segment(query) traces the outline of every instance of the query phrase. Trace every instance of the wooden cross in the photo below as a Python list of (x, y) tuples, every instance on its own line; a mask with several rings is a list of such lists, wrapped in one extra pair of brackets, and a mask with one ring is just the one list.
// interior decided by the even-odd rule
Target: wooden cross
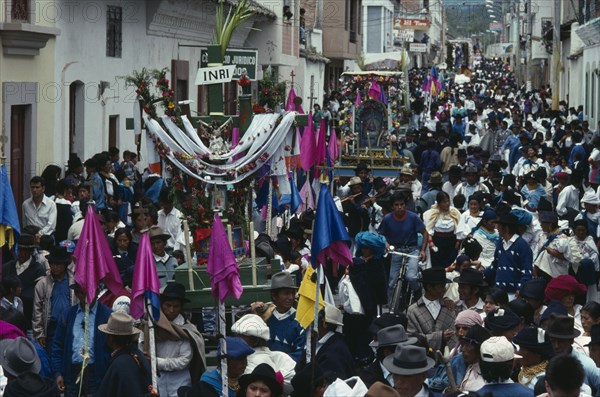
[(314, 76), (311, 76), (311, 90), (310, 95), (308, 98), (310, 101), (310, 105), (309, 112), (312, 111), (313, 107), (313, 100), (319, 99), (318, 98), (314, 96)]
[(293, 88), (294, 84), (294, 78), (296, 75), (294, 72), (293, 68), (290, 73), (291, 81), (291, 85)]

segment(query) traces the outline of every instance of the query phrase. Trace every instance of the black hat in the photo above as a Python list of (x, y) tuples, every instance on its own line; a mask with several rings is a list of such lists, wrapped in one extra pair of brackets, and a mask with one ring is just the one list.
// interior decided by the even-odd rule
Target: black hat
[(304, 239), (304, 229), (301, 222), (302, 221), (296, 220), (297, 221), (291, 220), (289, 228), (283, 233), (291, 239), (296, 239), (300, 240)]
[(581, 334), (579, 330), (575, 329), (574, 322), (574, 318), (567, 315), (562, 315), (552, 314), (549, 319), (547, 330), (548, 334), (552, 337), (558, 339), (573, 339), (577, 337)]
[(496, 312), (488, 314), (485, 319), (485, 328), (491, 331), (505, 331), (510, 330), (516, 327), (521, 323), (521, 319), (513, 312), (509, 309), (503, 308), (505, 309), (498, 309)]
[(568, 309), (561, 303), (557, 301), (551, 301), (547, 306), (546, 310), (541, 314), (540, 319), (540, 324), (544, 321), (549, 320), (552, 315), (555, 314), (564, 315), (568, 315)]
[(456, 165), (454, 165), (450, 167), (448, 172), (450, 176), (461, 176), (462, 174), (462, 169), (458, 166)]
[(546, 282), (544, 278), (539, 277), (531, 279), (524, 284), (521, 288), (519, 296), (525, 298), (540, 300), (544, 301), (545, 294)]
[(359, 162), (357, 166), (356, 166), (354, 170), (357, 175), (360, 171), (370, 171), (370, 169), (367, 165), (367, 164), (363, 162)]
[(504, 174), (500, 183), (501, 185), (514, 187), (516, 184), (516, 180), (514, 175), (510, 174), (506, 174), (505, 176)]
[(177, 392), (178, 397), (217, 397), (220, 395), (216, 391), (213, 386), (203, 381), (199, 381), (192, 386), (183, 386), (178, 389)]
[(283, 391), (282, 385), (279, 381), (276, 376), (275, 370), (268, 364), (262, 363), (255, 367), (253, 371), (249, 374), (242, 375), (239, 380), (241, 390), (245, 390), (253, 381), (259, 380), (265, 383), (269, 388), (272, 396), (279, 396)]
[(591, 338), (590, 342), (586, 345), (585, 346), (600, 344), (600, 324), (593, 324), (591, 328), (590, 334)]
[(19, 237), (18, 244), (18, 248), (21, 249), (28, 249), (32, 250), (35, 249), (35, 238), (33, 235), (27, 234), (23, 234)]
[(186, 292), (185, 288), (182, 284), (175, 282), (169, 282), (162, 292), (160, 296), (162, 300), (179, 300), (184, 303), (188, 303), (191, 301), (186, 298)]
[(278, 272), (272, 276), (271, 281), (271, 285), (264, 290), (275, 290), (283, 288), (298, 289), (292, 278), (292, 275), (288, 272)]
[(545, 358), (550, 358), (553, 354), (551, 343), (548, 334), (543, 329), (535, 327), (530, 327), (521, 329), (513, 339), (514, 343), (519, 346), (519, 352), (521, 349), (525, 349), (541, 355)]
[(317, 363), (314, 366), (314, 381), (310, 381), (313, 379), (313, 364), (312, 363), (302, 367), (300, 370), (297, 370), (295, 376), (290, 380), (294, 390), (291, 396), (294, 397), (305, 397), (311, 395), (311, 384), (318, 385), (324, 381), (331, 383), (337, 378), (336, 374), (332, 371), (327, 370)]
[(559, 219), (558, 220), (558, 215), (553, 211), (544, 211), (539, 214), (539, 219), (540, 223), (557, 223)]
[(442, 268), (437, 267), (433, 268), (426, 269), (421, 272), (421, 276), (420, 281), (424, 284), (442, 284), (451, 283), (452, 281), (446, 278), (446, 271)]
[(45, 257), (50, 265), (55, 264), (61, 264), (68, 265), (71, 263), (71, 259), (68, 253), (66, 248), (60, 247), (55, 247), (51, 250), (50, 254)]
[(518, 220), (517, 216), (511, 213), (507, 213), (509, 214), (501, 214), (499, 217), (498, 223), (504, 225), (518, 225)]
[(481, 346), (482, 343), (491, 337), (490, 332), (479, 324), (471, 325), (471, 328), (467, 332), (464, 338), (463, 338), (465, 342), (474, 345)]
[(483, 279), (483, 274), (481, 271), (471, 268), (466, 268), (461, 272), (459, 277), (454, 278), (453, 281), (459, 284), (465, 284), (475, 286), (484, 287), (488, 285)]
[(377, 335), (378, 331), (382, 329), (390, 327), (396, 325), (402, 325), (406, 329), (408, 322), (407, 316), (403, 313), (391, 313), (387, 312), (382, 314), (378, 317), (374, 319), (368, 329), (372, 335)]

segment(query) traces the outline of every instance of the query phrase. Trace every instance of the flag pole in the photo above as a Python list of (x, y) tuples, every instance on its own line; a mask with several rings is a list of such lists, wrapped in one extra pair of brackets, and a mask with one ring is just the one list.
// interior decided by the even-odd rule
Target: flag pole
[[(224, 301), (219, 300), (219, 308), (218, 312), (219, 318), (219, 332), (220, 336), (221, 356), (221, 366), (222, 388), (222, 396), (228, 396), (228, 385), (227, 362), (226, 332), (226, 314)], [(232, 245), (232, 229), (231, 224), (227, 223), (227, 232), (228, 240), (231, 247)]]
[(78, 380), (79, 382), (79, 392), (78, 396), (82, 396), (83, 387), (85, 378), (85, 370), (88, 362), (89, 354), (89, 343), (88, 339), (89, 335), (89, 305), (87, 302), (87, 296), (86, 298), (84, 308), (84, 333), (83, 354), (83, 358), (81, 370)]
[(257, 279), (256, 256), (255, 248), (254, 229), (254, 222), (250, 220), (249, 227), (249, 231), (250, 237), (249, 235), (250, 245), (250, 253), (252, 269), (252, 282), (254, 287), (258, 286), (257, 285)]
[(268, 194), (267, 213), (266, 228), (267, 233), (271, 238), (272, 226), (272, 218), (271, 220), (272, 212), (272, 207), (273, 189), (273, 185), (271, 176), (271, 172), (269, 172), (268, 177), (268, 181), (269, 185)]
[(317, 360), (316, 359), (316, 347), (318, 339), (318, 317), (319, 309), (320, 287), (320, 280), (322, 272), (322, 265), (318, 264), (316, 276), (315, 300), (314, 317), (312, 330), (309, 330), (309, 334), (317, 339), (311, 342), (309, 348), (311, 351), (312, 360), (311, 369), (311, 390), (315, 389), (314, 388), (316, 367)]
[(155, 330), (154, 319), (152, 315), (151, 310), (148, 310), (148, 306), (151, 304), (147, 297), (145, 299), (146, 303), (144, 306), (147, 318), (146, 326), (148, 330), (148, 342), (150, 361), (151, 367), (152, 387), (154, 391), (158, 391), (157, 382), (157, 360), (156, 353), (155, 334)]
[(188, 267), (188, 281), (190, 290), (195, 290), (194, 284), (193, 271), (192, 267), (193, 261), (191, 253), (189, 234), (189, 226), (187, 220), (183, 220), (185, 244), (185, 256)]

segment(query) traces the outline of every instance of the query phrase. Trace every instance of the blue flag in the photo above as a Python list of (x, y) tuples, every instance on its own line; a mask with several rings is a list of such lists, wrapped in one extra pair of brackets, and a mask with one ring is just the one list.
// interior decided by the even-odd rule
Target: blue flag
[(327, 185), (322, 184), (319, 195), (315, 218), (312, 240), (312, 253), (311, 262), (314, 267), (326, 263), (326, 259), (329, 258), (335, 262), (346, 266), (352, 264), (352, 257), (349, 250), (351, 239), (346, 229), (341, 215), (336, 206), (330, 193)]
[(0, 167), (0, 247), (3, 247), (7, 240), (10, 248), (18, 241), (20, 234), (20, 227), (18, 215), (12, 190), (8, 177), (6, 168), (3, 163)]
[(297, 213), (298, 209), (303, 203), (302, 199), (299, 193), (295, 182), (293, 178), (290, 178), (290, 182), (291, 192), (290, 194), (284, 194), (280, 197), (279, 202), (280, 212), (286, 209), (282, 207), (286, 204), (289, 204), (292, 213)]

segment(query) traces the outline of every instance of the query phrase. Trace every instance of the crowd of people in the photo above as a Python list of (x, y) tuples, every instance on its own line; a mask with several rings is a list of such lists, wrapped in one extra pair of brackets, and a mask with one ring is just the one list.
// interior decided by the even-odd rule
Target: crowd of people
[[(227, 361), (228, 397), (402, 396), (409, 397), (474, 395), (485, 396), (600, 396), (600, 306), (598, 293), (600, 220), (600, 129), (591, 131), (583, 110), (561, 102), (558, 111), (552, 111), (549, 87), (530, 92), (518, 86), (511, 71), (502, 61), (481, 59), (471, 71), (462, 67), (460, 82), (450, 75), (441, 82), (444, 89), (432, 98), (423, 83), (435, 77), (425, 68), (410, 71), (411, 128), (397, 140), (397, 152), (405, 159), (397, 178), (372, 178), (369, 163), (358, 163), (353, 178), (335, 180), (336, 202), (350, 235), (353, 263), (346, 268), (330, 261), (324, 265), (325, 275), (319, 282), (325, 298), (312, 325), (301, 325), (295, 302), (312, 279), (303, 277), (310, 270), (313, 211), (283, 215), (275, 237), (256, 232), (256, 247), (261, 256), (280, 260), (282, 271), (272, 275), (269, 286), (270, 302), (256, 302), (248, 308), (239, 308), (226, 338), (227, 353), (216, 350), (216, 357)], [(140, 173), (133, 153), (112, 148), (83, 162), (73, 154), (63, 178), (62, 168), (51, 166), (30, 180), (31, 197), (22, 203), (22, 230), (14, 259), (3, 255), (0, 314), (0, 366), (7, 381), (4, 396), (140, 396), (155, 392), (162, 396), (223, 396), (222, 369), (206, 366), (207, 318), (190, 317), (185, 287), (173, 280), (178, 266), (185, 266), (182, 212), (176, 208), (168, 181), (146, 171)], [(88, 209), (96, 210), (125, 286), (131, 286), (140, 237), (148, 232), (161, 289), (159, 320), (155, 323), (158, 390), (153, 391), (146, 338), (129, 314), (130, 298), (113, 296), (100, 289), (89, 311), (89, 330), (84, 332), (85, 292), (73, 279), (73, 257)], [(407, 309), (394, 304), (400, 284), (407, 287)]]

